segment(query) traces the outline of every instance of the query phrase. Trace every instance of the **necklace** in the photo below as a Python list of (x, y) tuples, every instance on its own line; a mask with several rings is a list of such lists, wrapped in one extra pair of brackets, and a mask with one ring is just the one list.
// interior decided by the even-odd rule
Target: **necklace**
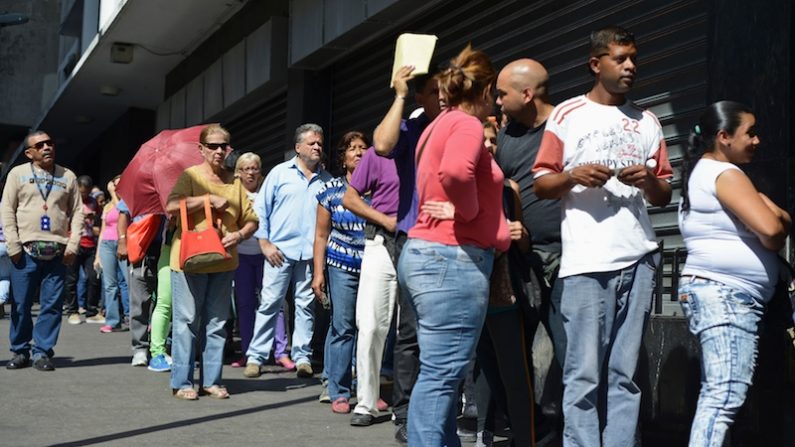
[(46, 212), (48, 209), (47, 201), (52, 189), (54, 181), (54, 173), (47, 175), (43, 179), (45, 183), (45, 187), (43, 190), (40, 184), (39, 177), (37, 177), (34, 167), (31, 161), (31, 170), (33, 181), (43, 200), (43, 210)]

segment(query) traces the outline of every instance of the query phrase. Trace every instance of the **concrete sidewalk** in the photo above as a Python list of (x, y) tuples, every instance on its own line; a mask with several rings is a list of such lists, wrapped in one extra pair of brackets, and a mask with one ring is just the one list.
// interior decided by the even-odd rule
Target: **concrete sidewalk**
[(333, 414), (328, 404), (320, 404), (317, 400), (321, 388), (319, 379), (297, 379), (294, 372), (268, 373), (257, 379), (244, 378), (241, 370), (224, 366), (224, 381), (233, 397), (227, 400), (217, 400), (207, 397), (189, 403), (171, 397), (167, 373), (153, 373), (144, 368), (131, 366), (130, 332), (102, 334), (96, 324), (69, 325), (64, 318), (54, 360), (56, 372), (41, 372), (31, 368), (8, 370), (4, 367), (11, 356), (7, 336), (10, 323), (7, 317), (0, 322), (0, 446), (85, 446), (89, 445), (140, 446), (210, 446), (215, 445), (256, 446), (368, 446), (397, 445), (393, 437), (394, 427), (386, 414), (383, 422), (366, 428), (350, 427), (350, 416)]

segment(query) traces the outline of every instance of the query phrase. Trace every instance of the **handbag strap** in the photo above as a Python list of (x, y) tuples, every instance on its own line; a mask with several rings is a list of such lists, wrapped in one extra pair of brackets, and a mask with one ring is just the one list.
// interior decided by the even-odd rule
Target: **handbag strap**
[[(189, 217), (187, 211), (187, 198), (180, 198), (180, 212), (181, 224), (184, 231), (189, 231), (193, 229), (189, 224)], [(204, 203), (205, 217), (207, 222), (210, 227), (214, 226), (212, 210), (210, 202), (209, 194), (204, 194)]]

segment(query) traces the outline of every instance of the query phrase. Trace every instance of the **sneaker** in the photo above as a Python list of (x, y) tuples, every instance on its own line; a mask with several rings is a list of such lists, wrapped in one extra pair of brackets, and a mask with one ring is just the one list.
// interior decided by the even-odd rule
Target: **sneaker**
[(108, 325), (104, 325), (100, 327), (99, 331), (102, 333), (112, 333), (114, 328), (112, 326)]
[(493, 443), (493, 439), (494, 437), (493, 433), (487, 430), (477, 432), (477, 437), (475, 443), (475, 447), (492, 447)]
[(408, 443), (408, 439), (407, 424), (405, 420), (401, 422), (396, 422), (395, 439), (399, 443), (404, 445)]
[(331, 401), (328, 390), (327, 381), (324, 380), (322, 386), (322, 390), (318, 400), (319, 400), (320, 403), (331, 403)]
[(170, 371), (171, 367), (167, 361), (164, 354), (160, 354), (151, 358), (148, 365), (147, 369), (154, 372), (166, 372)]
[(55, 369), (54, 365), (49, 357), (45, 355), (42, 356), (33, 361), (33, 366), (36, 370), (43, 371), (54, 371)]
[(276, 359), (275, 363), (279, 365), (290, 371), (295, 369), (297, 365), (293, 362), (291, 360), (288, 356), (284, 356), (277, 359)]
[(343, 397), (339, 397), (331, 404), (331, 408), (332, 412), (340, 414), (348, 414), (351, 410), (349, 402), (347, 398)]
[(173, 364), (173, 360), (171, 356), (167, 354), (163, 354), (166, 361), (169, 365), (170, 366), (174, 365)]
[(230, 365), (233, 368), (242, 368), (246, 366), (246, 361), (248, 360), (244, 357), (242, 357), (231, 362)]
[(369, 426), (373, 424), (375, 419), (372, 415), (368, 414), (364, 414), (354, 413), (351, 418), (350, 423), (351, 426), (355, 426), (364, 427)]
[(93, 315), (95, 316), (88, 317), (84, 320), (88, 323), (99, 324), (103, 324), (103, 326), (106, 322), (106, 321), (105, 317), (98, 313), (99, 314)]
[(262, 369), (260, 364), (254, 363), (247, 363), (243, 373), (244, 376), (250, 378), (255, 378), (260, 377), (262, 373)]
[(73, 313), (68, 316), (67, 320), (69, 324), (74, 325), (78, 325), (83, 323), (83, 321), (79, 314), (75, 313)]
[(148, 366), (148, 359), (146, 351), (136, 351), (132, 358), (131, 365), (135, 367), (143, 367)]
[(308, 363), (301, 363), (297, 365), (297, 377), (302, 378), (312, 378), (314, 373), (310, 364)]
[(389, 406), (389, 404), (382, 399), (380, 397), (377, 401), (376, 406), (377, 410), (382, 412), (388, 410)]
[(21, 369), (30, 366), (30, 360), (28, 356), (24, 354), (15, 353), (11, 360), (6, 364), (6, 369), (14, 370), (15, 369)]

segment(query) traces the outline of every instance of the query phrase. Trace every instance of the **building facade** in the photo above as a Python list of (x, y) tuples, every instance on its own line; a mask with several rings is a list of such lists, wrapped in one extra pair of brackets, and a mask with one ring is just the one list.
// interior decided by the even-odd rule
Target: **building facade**
[[(260, 153), (266, 170), (293, 154), (292, 132), (302, 122), (316, 122), (325, 128), (329, 153), (343, 133), (355, 129), (371, 132), (390, 105), (393, 92), (388, 88), (395, 38), (404, 31), (438, 35), (436, 63), (451, 58), (468, 43), (487, 52), (497, 67), (519, 57), (532, 57), (545, 65), (551, 76), (550, 90), (553, 104), (587, 91), (593, 81), (586, 68), (589, 31), (613, 23), (635, 31), (640, 51), (639, 79), (630, 97), (660, 117), (674, 170), (674, 198), (669, 206), (649, 209), (666, 258), (642, 364), (645, 379), (644, 444), (680, 442), (693, 411), (698, 385), (697, 347), (687, 332), (676, 298), (676, 278), (683, 247), (676, 223), (680, 163), (689, 132), (706, 104), (728, 98), (749, 104), (756, 112), (763, 146), (747, 170), (760, 189), (786, 208), (793, 210), (792, 177), (792, 3), (788, 0), (761, 0), (752, 4), (717, 0), (240, 0), (61, 0), (59, 4), (58, 51), (53, 95), (29, 127), (45, 129), (59, 142), (59, 159), (77, 171), (103, 181), (120, 172), (140, 144), (160, 130), (218, 121), (231, 131), (234, 148)], [(748, 404), (751, 409), (737, 427), (737, 445), (758, 445), (742, 437), (742, 433), (762, 432), (773, 420), (762, 409), (769, 390), (758, 385)], [(775, 379), (793, 389), (795, 367), (790, 356), (785, 370)], [(21, 147), (4, 159), (12, 164), (21, 160)], [(772, 374), (760, 363), (760, 374)]]

